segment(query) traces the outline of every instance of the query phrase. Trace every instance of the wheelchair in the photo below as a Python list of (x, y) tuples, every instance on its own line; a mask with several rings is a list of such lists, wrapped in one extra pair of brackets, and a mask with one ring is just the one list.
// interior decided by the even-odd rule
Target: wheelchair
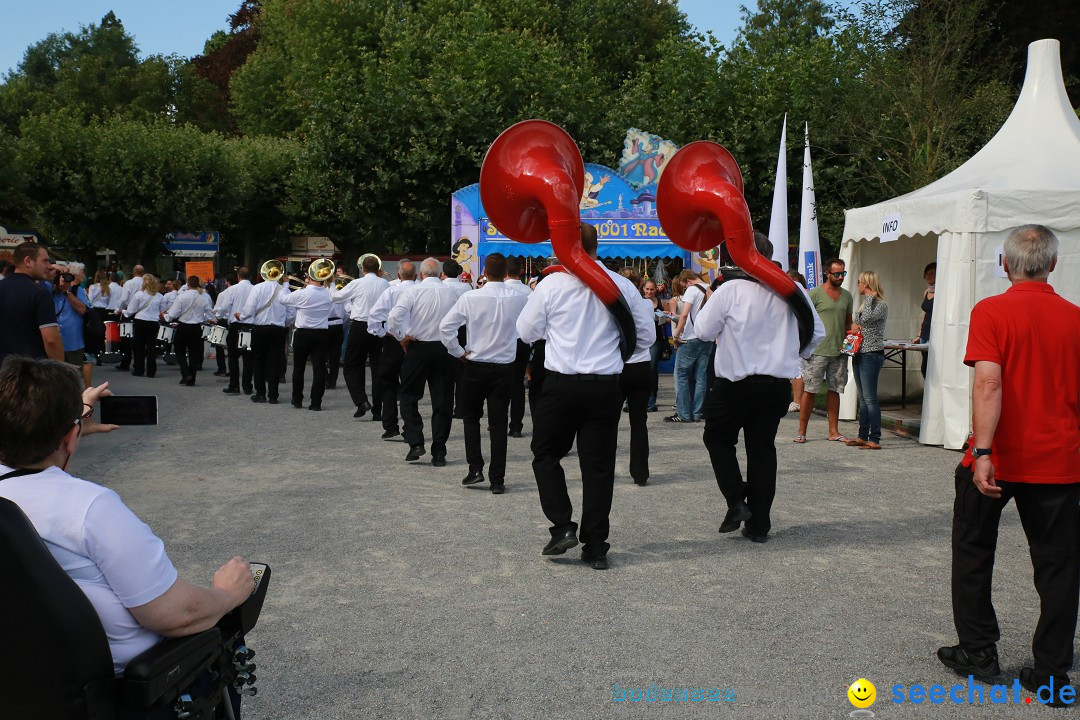
[(131, 660), (121, 678), (114, 677), (112, 658), (106, 635), (94, 608), (85, 595), (54, 559), (28, 518), (14, 502), (0, 497), (0, 575), (5, 579), (0, 598), (5, 640), (0, 657), (0, 716), (7, 720), (111, 720), (146, 717), (185, 720), (219, 720), (234, 717), (229, 687), (241, 695), (256, 694), (253, 653), (244, 643), (244, 636), (256, 624), (269, 585), (270, 567), (253, 563), (257, 587), (247, 601), (223, 617), (215, 627), (193, 636), (167, 639)]

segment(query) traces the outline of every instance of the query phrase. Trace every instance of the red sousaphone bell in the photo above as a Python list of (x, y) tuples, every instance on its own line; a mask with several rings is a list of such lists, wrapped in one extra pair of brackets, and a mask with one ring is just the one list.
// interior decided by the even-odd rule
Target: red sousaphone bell
[(604, 270), (585, 253), (580, 240), (580, 200), (584, 186), (584, 165), (576, 143), (562, 128), (544, 120), (527, 120), (511, 126), (498, 136), (489, 149), (482, 165), (480, 180), (481, 200), (489, 218), (500, 231), (513, 240), (525, 243), (540, 243), (550, 238), (554, 253), (565, 269), (583, 281), (603, 302), (614, 317), (620, 332), (620, 347), (624, 361), (632, 354), (636, 344), (636, 329), (630, 309), (620, 290)]
[(791, 278), (756, 249), (751, 218), (743, 194), (743, 182), (741, 172), (731, 153), (717, 143), (698, 141), (681, 148), (669, 161), (659, 181), (657, 193), (657, 213), (664, 231), (676, 245), (693, 252), (708, 250), (726, 242), (731, 259), (745, 272), (780, 295), (796, 315), (800, 339), (800, 349), (805, 349), (812, 339), (814, 326), (814, 310)]

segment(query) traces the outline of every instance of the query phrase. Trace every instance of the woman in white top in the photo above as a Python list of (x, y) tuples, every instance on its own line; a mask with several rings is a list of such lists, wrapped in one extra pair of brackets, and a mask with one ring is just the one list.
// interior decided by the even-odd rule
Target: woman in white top
[(110, 306), (112, 291), (107, 273), (103, 270), (99, 270), (94, 277), (94, 282), (89, 288), (87, 292), (91, 307), (102, 310), (108, 310)]
[(124, 313), (125, 317), (134, 317), (133, 340), (133, 358), (132, 375), (139, 376), (156, 377), (156, 344), (159, 321), (165, 309), (162, 305), (162, 296), (158, 291), (159, 287), (157, 279), (153, 275), (144, 274), (142, 287), (129, 301)]

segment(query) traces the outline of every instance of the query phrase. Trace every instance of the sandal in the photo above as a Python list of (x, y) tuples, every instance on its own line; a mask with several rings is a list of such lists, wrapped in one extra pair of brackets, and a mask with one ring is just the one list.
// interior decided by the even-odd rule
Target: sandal
[(806, 436), (804, 435), (796, 435), (793, 441), (793, 442), (797, 443), (802, 444), (806, 443)]
[(843, 435), (839, 435), (838, 437), (832, 438), (828, 438), (829, 441), (846, 443), (850, 441)]
[(857, 438), (852, 440), (848, 440), (846, 443), (847, 446), (858, 447), (867, 445), (867, 441), (860, 438)]
[(883, 447), (880, 444), (872, 442), (868, 442), (858, 448), (861, 450), (879, 450)]

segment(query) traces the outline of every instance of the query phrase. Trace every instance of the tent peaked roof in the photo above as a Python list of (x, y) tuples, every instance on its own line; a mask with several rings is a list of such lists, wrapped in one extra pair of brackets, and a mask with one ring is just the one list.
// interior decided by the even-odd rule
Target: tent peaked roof
[(1080, 123), (1070, 103), (1062, 78), (1059, 40), (1046, 38), (1029, 44), (1028, 61), (1023, 88), (1011, 114), (993, 138), (965, 163), (941, 179), (905, 195), (871, 206), (847, 211), (844, 240), (871, 239), (879, 235), (883, 214), (898, 213), (901, 217), (900, 234), (908, 236), (940, 231), (975, 232), (1004, 229), (1028, 222), (1069, 227), (1080, 226), (1080, 210), (1071, 208), (1080, 189)]

